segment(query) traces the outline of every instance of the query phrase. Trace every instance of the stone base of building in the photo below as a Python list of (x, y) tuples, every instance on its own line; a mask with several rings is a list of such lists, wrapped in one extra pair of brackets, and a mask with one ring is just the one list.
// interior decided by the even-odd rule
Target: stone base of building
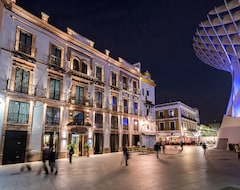
[(111, 152), (110, 148), (104, 148), (103, 151), (103, 153), (110, 153)]
[(224, 115), (218, 135), (218, 141), (217, 146), (218, 148), (225, 147), (223, 148), (228, 147), (229, 144), (236, 144), (240, 142), (240, 117), (233, 117)]
[(58, 159), (65, 158), (67, 158), (67, 153), (65, 152), (58, 152)]

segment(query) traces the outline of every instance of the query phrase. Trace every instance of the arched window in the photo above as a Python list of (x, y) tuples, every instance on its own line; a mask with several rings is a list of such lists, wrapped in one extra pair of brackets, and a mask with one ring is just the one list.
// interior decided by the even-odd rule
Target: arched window
[(79, 71), (79, 61), (76, 59), (74, 59), (73, 62), (73, 70), (78, 71)]
[(87, 74), (87, 63), (83, 61), (81, 63), (81, 72), (85, 74)]

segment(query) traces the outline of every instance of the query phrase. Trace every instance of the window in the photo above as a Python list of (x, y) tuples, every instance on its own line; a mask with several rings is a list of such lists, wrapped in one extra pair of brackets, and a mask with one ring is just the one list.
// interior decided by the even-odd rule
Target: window
[(161, 111), (160, 110), (159, 115), (160, 118), (164, 118), (164, 113), (165, 112)]
[(102, 108), (102, 92), (98, 91), (95, 92), (96, 103), (96, 107), (98, 108)]
[(58, 100), (60, 99), (60, 81), (55, 79), (50, 79), (50, 97), (48, 98)]
[(85, 74), (87, 74), (87, 62), (86, 64), (83, 60), (81, 63), (81, 72)]
[(103, 115), (101, 114), (95, 114), (95, 124), (96, 128), (102, 128), (103, 126)]
[(144, 88), (142, 88), (142, 94), (144, 97)]
[(149, 96), (149, 90), (147, 90), (146, 93), (147, 96)]
[(59, 125), (60, 119), (60, 108), (51, 107), (47, 107), (46, 114), (46, 125)]
[(117, 78), (116, 73), (112, 72), (111, 83), (111, 85), (116, 87), (117, 85), (116, 86), (117, 82)]
[(76, 86), (76, 90), (75, 101), (76, 104), (83, 105), (84, 103), (84, 88), (79, 86)]
[(97, 66), (96, 67), (96, 78), (101, 81), (102, 81), (102, 68)]
[(138, 105), (135, 101), (133, 104), (134, 114), (137, 115), (138, 113)]
[(169, 117), (174, 117), (174, 110), (169, 110)]
[(135, 81), (133, 81), (133, 92), (136, 93), (137, 93), (137, 82)]
[(14, 91), (17, 92), (28, 94), (29, 83), (30, 73), (30, 72), (20, 68), (16, 68), (16, 72), (15, 81)]
[(123, 84), (123, 89), (126, 90), (127, 90), (128, 87), (127, 82), (127, 78), (123, 76), (122, 78), (123, 82), (122, 80)]
[(73, 123), (76, 125), (84, 125), (84, 112), (80, 111), (73, 111), (73, 116), (72, 114), (73, 119)]
[(79, 69), (79, 61), (76, 59), (74, 59), (73, 62), (73, 70), (77, 71), (81, 71)]
[(20, 51), (29, 55), (31, 55), (32, 45), (32, 41), (33, 37), (32, 34), (29, 33), (25, 31), (21, 30), (20, 31), (19, 42), (18, 47), (18, 51)]
[(138, 127), (139, 123), (137, 119), (133, 119), (133, 128), (134, 130), (138, 130)]
[(123, 128), (124, 130), (128, 130), (128, 119), (127, 118), (123, 118), (122, 123), (123, 121)]
[(112, 111), (115, 111), (116, 113), (117, 109), (117, 97), (113, 96), (112, 99)]
[(84, 61), (79, 62), (79, 60), (75, 59), (73, 59), (73, 70), (86, 74), (87, 74), (87, 63)]
[(175, 122), (171, 121), (170, 124), (170, 130), (175, 130)]
[(62, 50), (58, 47), (54, 45), (52, 45), (51, 48), (50, 63), (51, 64), (56, 65), (60, 67), (61, 66), (61, 62)]
[(111, 128), (114, 129), (118, 129), (118, 117), (116, 116), (112, 116), (111, 119)]
[(124, 99), (124, 113), (128, 113), (128, 101)]
[(164, 131), (164, 127), (165, 129), (164, 124), (165, 123), (160, 123), (160, 130), (163, 131)]
[(8, 115), (7, 121), (10, 123), (28, 124), (29, 111), (29, 107), (30, 107), (29, 103), (14, 101), (10, 100), (9, 104)]

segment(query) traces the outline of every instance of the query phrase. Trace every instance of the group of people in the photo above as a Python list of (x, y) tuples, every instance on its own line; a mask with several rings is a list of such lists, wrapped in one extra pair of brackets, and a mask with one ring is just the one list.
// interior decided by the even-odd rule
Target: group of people
[(159, 151), (161, 153), (162, 150), (163, 154), (165, 154), (165, 145), (166, 145), (164, 141), (159, 141), (155, 143), (157, 144), (154, 145), (154, 149), (156, 152), (157, 159), (159, 159)]
[[(49, 168), (50, 170), (51, 174), (52, 173), (54, 172), (55, 176), (58, 172), (58, 168), (56, 162), (56, 153), (53, 147), (48, 147), (50, 146), (45, 145), (43, 149), (42, 158), (42, 163), (43, 163), (41, 167), (39, 168), (38, 173), (39, 175), (44, 169), (45, 173), (45, 174), (49, 174)], [(47, 160), (48, 162), (49, 167), (47, 165)]]

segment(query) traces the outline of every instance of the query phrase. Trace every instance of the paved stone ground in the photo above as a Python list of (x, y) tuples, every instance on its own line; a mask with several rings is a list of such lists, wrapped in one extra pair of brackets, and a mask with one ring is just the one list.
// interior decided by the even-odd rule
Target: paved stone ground
[(240, 190), (240, 163), (235, 152), (215, 149), (208, 149), (206, 155), (203, 154), (203, 149), (199, 146), (184, 146), (183, 152), (179, 151), (177, 147), (171, 146), (167, 146), (166, 150), (166, 154), (160, 154), (160, 158), (156, 160), (156, 153), (151, 153), (147, 154), (131, 153), (131, 158), (129, 161), (129, 166), (121, 166), (122, 157), (122, 153), (115, 153), (85, 157), (73, 158), (73, 163), (70, 165), (67, 159), (61, 159), (57, 161), (59, 171), (57, 175), (52, 174), (46, 175), (42, 172), (39, 176), (37, 172), (41, 165), (41, 162), (35, 162), (31, 163), (32, 167), (32, 172), (20, 172), (20, 168), (22, 164), (8, 165), (4, 165), (0, 166), (0, 190), (90, 190), (171, 190), (175, 189), (180, 190)]

